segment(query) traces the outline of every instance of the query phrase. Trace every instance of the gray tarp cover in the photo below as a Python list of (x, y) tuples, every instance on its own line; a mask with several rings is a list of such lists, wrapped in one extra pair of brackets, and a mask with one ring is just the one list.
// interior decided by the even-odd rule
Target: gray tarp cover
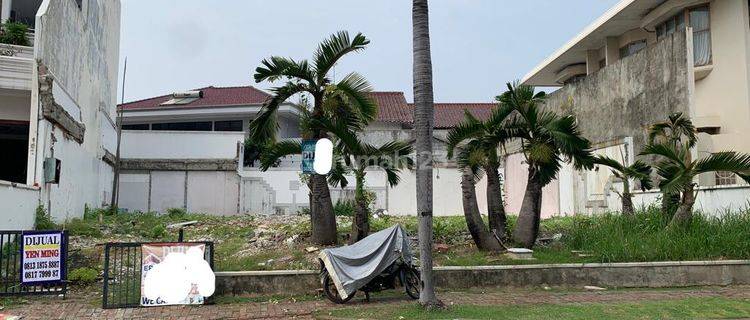
[(330, 249), (325, 249), (320, 252), (319, 257), (323, 262), (341, 297), (345, 298), (352, 294), (382, 272), (401, 256), (406, 263), (411, 263), (411, 254), (408, 236), (403, 228), (399, 224), (392, 227), (373, 234), (352, 245)]

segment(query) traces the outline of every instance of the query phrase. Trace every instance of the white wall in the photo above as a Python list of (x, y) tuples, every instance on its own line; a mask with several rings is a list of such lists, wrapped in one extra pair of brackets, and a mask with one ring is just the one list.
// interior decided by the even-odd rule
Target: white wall
[(0, 230), (28, 230), (33, 229), (34, 223), (35, 211), (39, 202), (39, 190), (27, 187), (19, 186), (14, 187), (10, 183), (4, 182), (0, 182), (0, 214)]
[(237, 157), (237, 143), (244, 140), (244, 132), (199, 132), (177, 131), (146, 131), (124, 130), (122, 134), (121, 147), (121, 157), (132, 159), (232, 159)]
[(219, 215), (235, 215), (239, 213), (239, 177), (235, 171), (155, 171), (147, 172), (141, 171), (122, 173), (120, 177), (120, 190), (119, 201), (120, 207), (132, 212), (137, 211), (146, 212), (151, 211), (163, 213), (172, 208), (185, 208), (189, 211)]
[(239, 184), (240, 180), (238, 174), (234, 172), (200, 171), (188, 172), (187, 179), (187, 210), (190, 212), (196, 212), (209, 213), (219, 215), (234, 215), (239, 213)]
[[(750, 186), (744, 185), (738, 185), (736, 186), (723, 186), (701, 187), (697, 187), (697, 198), (693, 209), (697, 212), (699, 211), (710, 216), (719, 216), (730, 211), (736, 213), (737, 211), (750, 209)], [(641, 192), (634, 192), (634, 205), (638, 208), (652, 204), (659, 206), (661, 195), (659, 191), (655, 191)]]

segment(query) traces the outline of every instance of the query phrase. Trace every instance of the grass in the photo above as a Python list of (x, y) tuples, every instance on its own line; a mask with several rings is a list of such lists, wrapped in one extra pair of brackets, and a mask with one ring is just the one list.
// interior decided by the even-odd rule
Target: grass
[(569, 319), (688, 319), (704, 318), (723, 319), (745, 318), (750, 317), (750, 301), (745, 300), (721, 298), (687, 298), (689, 299), (619, 303), (551, 304), (498, 306), (494, 305), (467, 305), (451, 306), (448, 310), (434, 311), (426, 311), (415, 304), (399, 306), (369, 306), (340, 309), (329, 312), (320, 312), (317, 316), (347, 319), (552, 319), (556, 320)]
[[(629, 217), (614, 213), (591, 216), (582, 215), (549, 219), (542, 222), (540, 236), (545, 237), (561, 234), (561, 239), (544, 246), (537, 246), (534, 252), (535, 260), (527, 261), (510, 260), (501, 254), (476, 251), (470, 239), (463, 216), (435, 217), (434, 229), (436, 242), (450, 245), (448, 251), (434, 253), (434, 260), (437, 266), (452, 266), (573, 263), (743, 259), (750, 259), (750, 211), (728, 213), (717, 219), (699, 215), (686, 227), (675, 228), (668, 226), (669, 219), (661, 214), (657, 208), (643, 208), (635, 216)], [(102, 269), (96, 262), (100, 249), (92, 244), (110, 241), (175, 241), (177, 231), (165, 229), (168, 224), (198, 219), (199, 225), (185, 229), (185, 240), (209, 240), (215, 243), (215, 269), (222, 271), (295, 269), (317, 269), (316, 252), (308, 253), (304, 249), (309, 246), (310, 222), (304, 217), (289, 222), (265, 225), (252, 216), (221, 217), (204, 214), (189, 213), (176, 209), (162, 215), (154, 213), (122, 213), (112, 216), (108, 211), (88, 210), (83, 219), (73, 219), (60, 226), (68, 230), (73, 237), (85, 240), (79, 247), (85, 258), (70, 268), (87, 267)], [(371, 229), (375, 232), (399, 223), (414, 237), (417, 233), (417, 218), (412, 216), (387, 216), (371, 220)], [(253, 248), (249, 241), (260, 232), (271, 233), (270, 244), (262, 249)], [(338, 216), (340, 244), (346, 243), (345, 238), (351, 227), (351, 217)], [(284, 241), (296, 235), (300, 238), (291, 244)], [(512, 216), (508, 218), (510, 231), (516, 219)], [(99, 212), (103, 214), (103, 225), (98, 222)], [(587, 253), (581, 256), (575, 251)]]

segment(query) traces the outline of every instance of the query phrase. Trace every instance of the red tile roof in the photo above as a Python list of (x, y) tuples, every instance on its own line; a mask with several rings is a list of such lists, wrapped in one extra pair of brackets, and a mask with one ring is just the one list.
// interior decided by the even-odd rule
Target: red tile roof
[(371, 92), (370, 94), (371, 98), (375, 101), (379, 108), (378, 117), (377, 121), (393, 123), (412, 123), (412, 110), (409, 104), (407, 103), (403, 92)]
[[(171, 94), (127, 103), (118, 105), (126, 110), (153, 109), (164, 109), (188, 107), (212, 107), (262, 104), (272, 96), (267, 93), (251, 86), (233, 87), (215, 87), (211, 86), (195, 90), (203, 90), (204, 97), (188, 104), (163, 106), (161, 104), (171, 99)], [(413, 120), (413, 104), (407, 103), (403, 92), (373, 92), (369, 95), (377, 103), (379, 110), (377, 121), (390, 123), (411, 124)], [(464, 120), (464, 109), (468, 110), (476, 117), (480, 119), (487, 119), (495, 105), (491, 103), (435, 103), (435, 129), (445, 129), (452, 128)]]
[(489, 118), (492, 112), (492, 109), (497, 105), (493, 103), (434, 103), (434, 127), (437, 129), (445, 129), (452, 128), (463, 122), (465, 115), (464, 110), (468, 110), (473, 116), (481, 120), (485, 120)]
[(161, 104), (171, 99), (172, 95), (170, 94), (147, 99), (130, 102), (118, 105), (125, 110), (150, 109), (155, 108), (164, 109), (190, 107), (213, 107), (226, 106), (247, 105), (262, 104), (272, 96), (267, 93), (251, 86), (231, 87), (216, 87), (210, 86), (194, 90), (203, 92), (203, 97), (197, 100), (187, 104), (162, 106)]

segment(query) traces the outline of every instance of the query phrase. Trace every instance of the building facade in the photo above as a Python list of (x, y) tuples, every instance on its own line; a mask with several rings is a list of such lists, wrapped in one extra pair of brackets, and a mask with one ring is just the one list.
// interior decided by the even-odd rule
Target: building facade
[(116, 141), (115, 129), (117, 76), (119, 54), (120, 4), (118, 0), (3, 0), (0, 6), (0, 16), (3, 22), (14, 21), (30, 25), (29, 46), (0, 44), (0, 148), (4, 150), (0, 163), (0, 209), (3, 213), (0, 223), (1, 229), (26, 229), (34, 227), (34, 212), (40, 206), (59, 222), (82, 216), (86, 207), (94, 208), (108, 205), (112, 188), (112, 155)]
[[(583, 132), (594, 144), (597, 152), (632, 164), (646, 142), (646, 133), (649, 126), (666, 118), (670, 113), (681, 112), (691, 118), (699, 131), (699, 142), (695, 152), (697, 158), (721, 151), (750, 152), (750, 146), (744, 136), (750, 128), (750, 27), (749, 2), (744, 0), (623, 0), (525, 76), (522, 82), (529, 85), (561, 88), (550, 95), (547, 107), (562, 113), (571, 113), (577, 116)], [(619, 210), (619, 200), (613, 191), (622, 188), (607, 169), (578, 173), (567, 167), (545, 193), (545, 216), (565, 214)], [(745, 208), (749, 189), (731, 174), (703, 174), (698, 180), (699, 192), (696, 208), (707, 213), (721, 213), (728, 209)], [(509, 155), (506, 170), (508, 195), (516, 193), (525, 184), (525, 173), (517, 155)], [(657, 200), (658, 191), (649, 191), (636, 194), (636, 203), (647, 205)], [(520, 199), (511, 196), (508, 203), (511, 208), (520, 205)]]
[[(119, 207), (133, 211), (150, 211), (163, 212), (170, 208), (183, 208), (190, 211), (224, 215), (241, 214), (293, 214), (309, 206), (309, 192), (301, 173), (301, 160), (299, 156), (287, 157), (276, 166), (264, 172), (250, 161), (245, 161), (243, 144), (247, 135), (248, 124), (256, 115), (270, 95), (247, 85), (247, 87), (209, 87), (122, 104), (123, 116), (122, 152), (123, 168), (120, 178)], [(487, 117), (494, 105), (490, 103), (468, 104), (437, 104), (434, 145), (437, 163), (435, 170), (435, 213), (441, 215), (462, 215), (460, 184), (461, 175), (453, 162), (447, 159), (445, 139), (448, 130), (463, 120), (465, 108), (481, 119)], [(395, 140), (412, 141), (413, 137), (411, 133), (413, 106), (407, 102), (402, 92), (372, 92), (371, 97), (378, 107), (378, 117), (362, 135), (362, 139), (377, 146)], [(416, 214), (416, 175), (408, 170), (402, 171), (400, 184), (392, 188), (387, 186), (385, 173), (373, 168), (367, 172), (367, 188), (375, 193), (374, 210), (383, 209), (392, 214)], [(297, 107), (287, 102), (279, 110), (279, 136), (283, 139), (300, 139)], [(347, 188), (330, 188), (334, 201), (353, 198), (354, 192), (354, 180), (352, 176)], [(480, 206), (486, 211), (484, 181), (478, 183)]]

